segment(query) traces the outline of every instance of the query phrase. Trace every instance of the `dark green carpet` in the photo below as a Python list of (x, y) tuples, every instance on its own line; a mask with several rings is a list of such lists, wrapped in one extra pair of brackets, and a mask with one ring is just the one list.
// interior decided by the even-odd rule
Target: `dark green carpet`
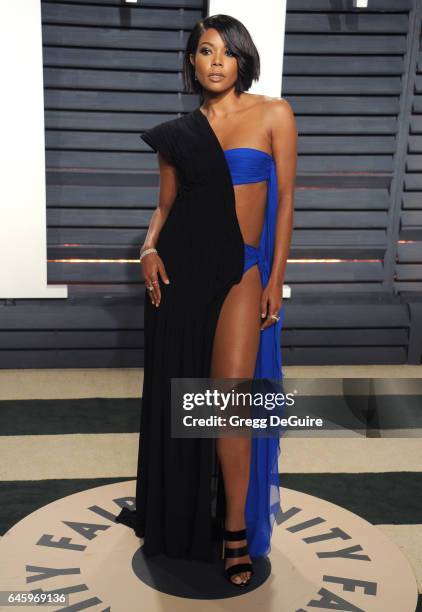
[[(281, 486), (310, 494), (334, 503), (351, 511), (373, 524), (420, 524), (422, 515), (422, 505), (420, 493), (422, 489), (422, 473), (390, 472), (377, 474), (280, 474)], [(53, 501), (77, 492), (115, 482), (121, 482), (132, 478), (122, 478), (72, 479), (55, 479), (32, 481), (4, 481), (0, 483), (0, 534), (2, 535), (14, 524), (35, 510)]]

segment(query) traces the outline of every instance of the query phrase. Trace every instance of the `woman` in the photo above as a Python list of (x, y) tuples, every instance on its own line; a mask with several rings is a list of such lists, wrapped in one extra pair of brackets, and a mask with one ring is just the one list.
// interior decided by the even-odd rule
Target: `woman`
[(145, 354), (143, 399), (135, 510), (124, 507), (115, 521), (131, 526), (144, 541), (144, 555), (163, 553), (173, 558), (214, 560), (213, 539), (223, 539), (226, 578), (234, 585), (245, 586), (253, 575), (252, 559), (267, 554), (275, 515), (280, 508), (278, 474), (279, 438), (228, 437), (183, 439), (170, 436), (170, 378), (281, 378), (280, 341), (283, 281), (292, 232), (297, 132), (293, 112), (285, 100), (244, 93), (259, 76), (259, 56), (248, 32), (238, 20), (226, 15), (215, 15), (198, 22), (190, 34), (185, 54), (184, 73), (186, 91), (201, 94), (201, 105), (192, 112), (149, 129), (141, 136), (158, 154), (160, 173), (160, 197), (140, 253), (146, 286), (145, 301)]

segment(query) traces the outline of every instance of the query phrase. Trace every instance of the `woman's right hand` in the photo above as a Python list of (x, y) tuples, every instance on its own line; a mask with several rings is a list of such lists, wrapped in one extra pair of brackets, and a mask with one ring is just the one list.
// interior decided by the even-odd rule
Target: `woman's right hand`
[(165, 268), (164, 264), (160, 256), (155, 252), (151, 252), (144, 256), (141, 263), (143, 270), (146, 288), (151, 287), (154, 289), (148, 291), (152, 304), (158, 307), (161, 300), (161, 294), (158, 275), (160, 275), (164, 283), (169, 284), (169, 280)]

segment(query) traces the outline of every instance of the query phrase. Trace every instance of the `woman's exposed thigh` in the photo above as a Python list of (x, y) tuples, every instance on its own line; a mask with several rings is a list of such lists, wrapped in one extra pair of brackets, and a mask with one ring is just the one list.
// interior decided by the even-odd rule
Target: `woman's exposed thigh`
[(244, 274), (240, 282), (232, 287), (226, 297), (220, 311), (214, 338), (212, 355), (211, 372), (211, 377), (230, 378), (253, 378), (260, 337), (261, 317), (261, 306), (262, 285), (258, 266), (254, 264)]

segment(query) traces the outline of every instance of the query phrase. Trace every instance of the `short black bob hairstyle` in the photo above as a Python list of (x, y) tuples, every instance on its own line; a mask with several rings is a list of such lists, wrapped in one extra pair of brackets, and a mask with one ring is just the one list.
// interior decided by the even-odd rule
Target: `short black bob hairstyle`
[(206, 30), (213, 28), (217, 30), (232, 54), (236, 57), (238, 64), (238, 77), (235, 86), (235, 90), (237, 94), (248, 90), (251, 86), (253, 81), (258, 81), (260, 73), (260, 63), (259, 54), (247, 29), (240, 21), (228, 15), (222, 14), (217, 14), (205, 18), (198, 21), (192, 30), (188, 39), (183, 61), (183, 77), (185, 92), (200, 94), (202, 103), (203, 93), (203, 87), (195, 77), (195, 68), (191, 63), (189, 57), (191, 53), (195, 55), (198, 47), (199, 39)]

